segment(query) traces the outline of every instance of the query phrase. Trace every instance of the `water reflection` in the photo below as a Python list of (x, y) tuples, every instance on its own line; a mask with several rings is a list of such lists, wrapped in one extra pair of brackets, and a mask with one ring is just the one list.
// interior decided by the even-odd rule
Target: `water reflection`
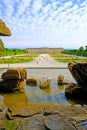
[(58, 85), (58, 89), (61, 91), (65, 90), (64, 89), (64, 85)]
[(25, 89), (28, 100), (29, 105), (31, 103), (42, 103), (40, 104), (45, 103), (51, 104), (66, 105), (70, 105), (67, 101), (65, 96), (64, 93), (64, 88), (63, 90), (59, 90), (58, 87), (57, 82), (54, 81), (56, 80), (52, 80), (51, 82), (51, 86), (50, 87), (41, 89), (40, 86), (34, 87), (29, 86), (25, 85)]
[(3, 104), (4, 104), (9, 107), (13, 105), (27, 105), (28, 104), (28, 100), (26, 95), (25, 92), (20, 92), (22, 93), (17, 93), (11, 94), (13, 93), (6, 94), (2, 94), (3, 100)]
[(44, 92), (50, 94), (51, 92), (51, 91), (50, 87), (46, 88), (39, 88)]
[[(82, 104), (86, 103), (83, 101), (79, 101), (70, 99), (66, 99), (68, 98), (66, 97), (64, 91), (65, 93), (65, 87), (67, 86), (63, 85), (58, 85), (57, 82), (57, 78), (59, 74), (64, 74), (65, 80), (69, 82), (75, 82), (68, 70), (66, 69), (56, 70), (58, 69), (33, 69), (29, 70), (29, 69), (27, 70), (28, 74), (28, 78), (37, 78), (39, 80), (43, 77), (51, 77), (51, 84), (49, 88), (41, 89), (39, 85), (37, 87), (35, 86), (31, 86), (26, 84), (26, 83), (25, 81), (24, 88), (25, 86), (25, 91), (21, 93), (7, 94), (3, 93), (5, 94), (0, 94), (0, 104), (4, 104), (3, 103), (8, 106), (10, 106), (16, 104), (26, 105), (32, 103), (39, 103), (44, 104), (42, 103), (54, 104), (63, 105), (65, 106), (78, 104)], [(1, 69), (0, 74), (5, 71), (7, 70), (2, 70)]]

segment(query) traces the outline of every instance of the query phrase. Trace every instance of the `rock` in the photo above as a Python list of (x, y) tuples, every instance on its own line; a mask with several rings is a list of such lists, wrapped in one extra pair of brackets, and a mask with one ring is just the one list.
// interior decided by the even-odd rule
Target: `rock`
[(68, 97), (71, 98), (76, 99), (74, 98), (79, 99), (83, 99), (87, 98), (87, 89), (82, 88), (78, 86), (72, 84), (68, 85), (65, 89), (65, 95), (68, 99)]
[(2, 79), (4, 80), (0, 81), (0, 91), (7, 92), (13, 92), (17, 90), (21, 91), (23, 89), (24, 85), (24, 79), (28, 78), (27, 77), (27, 73), (25, 69), (23, 68), (10, 68), (12, 69), (8, 69), (6, 73), (5, 71), (2, 75)]
[(0, 91), (5, 92), (13, 92), (17, 90), (20, 90), (24, 88), (24, 81), (23, 80), (19, 80), (7, 79), (9, 80), (4, 80), (0, 82)]
[(1, 19), (0, 22), (0, 36), (11, 36), (11, 33), (9, 29), (6, 25), (5, 22), (4, 23)]
[(26, 69), (22, 68), (11, 68), (9, 69), (5, 72), (2, 74), (2, 79), (6, 80), (10, 79), (14, 79), (21, 80), (19, 79), (23, 80), (27, 78), (27, 73)]
[(72, 84), (70, 84), (70, 85), (66, 87), (65, 92), (66, 97), (74, 98), (83, 99), (87, 98), (87, 63), (83, 63), (71, 62), (73, 63), (69, 63), (68, 66), (69, 69), (74, 79), (76, 80), (77, 84), (78, 85)]
[(69, 63), (68, 66), (69, 69), (73, 77), (76, 81), (79, 87), (86, 88), (87, 88), (87, 63), (83, 63), (71, 62), (73, 63)]
[(29, 79), (26, 79), (26, 84), (27, 84), (31, 86), (38, 86), (38, 79), (31, 78), (27, 78)]
[(30, 117), (36, 114), (39, 114), (43, 112), (43, 107), (40, 105), (33, 105), (35, 104), (31, 105), (27, 106), (28, 105), (24, 106), (18, 105), (13, 105), (12, 107), (8, 108), (8, 111), (7, 109), (6, 114), (9, 119), (13, 119), (19, 117), (23, 118), (28, 117)]
[(60, 85), (64, 84), (68, 84), (70, 83), (64, 80), (64, 76), (63, 75), (59, 75), (57, 81), (58, 84)]
[(48, 77), (46, 81), (40, 81), (40, 88), (42, 88), (42, 89), (50, 87), (51, 80), (50, 76), (49, 79)]
[[(14, 128), (11, 130), (34, 130), (32, 129), (39, 130), (86, 130), (87, 118), (87, 105), (83, 106), (78, 106), (80, 107), (74, 106), (66, 106), (66, 107), (55, 105), (40, 105), (34, 104), (30, 105), (30, 104), (26, 106), (14, 105), (13, 104), (11, 108), (11, 106), (7, 109), (6, 113), (6, 117), (8, 117), (3, 120), (3, 123), (1, 123), (0, 128), (8, 129), (9, 128)], [(4, 123), (4, 127), (3, 125)], [(12, 126), (13, 123), (13, 127)]]
[(4, 125), (6, 121), (6, 112), (8, 108), (4, 105), (0, 105), (0, 130), (4, 130)]
[[(48, 128), (50, 130), (76, 130), (76, 127), (75, 129), (74, 125), (71, 124), (66, 117), (60, 114), (53, 114), (46, 116), (44, 122), (44, 123), (47, 129)], [(64, 119), (64, 120), (63, 121), (63, 119)]]
[(20, 124), (17, 130), (46, 130), (45, 126), (44, 125), (43, 118), (44, 120), (43, 114), (39, 114), (35, 115), (26, 119), (23, 119)]

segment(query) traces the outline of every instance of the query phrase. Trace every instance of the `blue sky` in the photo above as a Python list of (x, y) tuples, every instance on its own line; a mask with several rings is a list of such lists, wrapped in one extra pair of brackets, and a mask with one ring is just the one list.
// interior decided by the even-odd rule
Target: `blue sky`
[(70, 48), (79, 48), (80, 46), (84, 46), (84, 48), (87, 44), (87, 0), (0, 0), (0, 18), (4, 21), (11, 31), (12, 35), (11, 37), (1, 37), (5, 45), (5, 47), (10, 48), (20, 48), (39, 47), (61, 47), (69, 49)]

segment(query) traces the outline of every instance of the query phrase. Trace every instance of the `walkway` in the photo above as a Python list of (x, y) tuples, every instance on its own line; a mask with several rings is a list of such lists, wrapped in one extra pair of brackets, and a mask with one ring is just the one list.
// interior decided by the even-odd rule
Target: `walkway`
[(67, 68), (67, 63), (62, 63), (58, 62), (51, 57), (47, 54), (41, 54), (41, 55), (34, 60), (34, 61), (26, 63), (22, 63), (12, 64), (7, 65), (9, 64), (0, 64), (0, 68), (4, 68), (15, 67), (31, 68)]

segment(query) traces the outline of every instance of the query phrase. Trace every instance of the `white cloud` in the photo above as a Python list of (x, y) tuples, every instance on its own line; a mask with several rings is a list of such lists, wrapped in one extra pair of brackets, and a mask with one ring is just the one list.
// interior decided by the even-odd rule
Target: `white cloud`
[(37, 14), (40, 9), (41, 9), (42, 5), (42, 4), (41, 0), (38, 0), (38, 3), (37, 0), (36, 0), (33, 2), (33, 6), (32, 11), (34, 14)]
[[(59, 1), (55, 0), (48, 1), (48, 0), (23, 0), (8, 0), (0, 0), (0, 8), (4, 9), (2, 11), (1, 9), (0, 16), (6, 23), (9, 28), (10, 28), (13, 35), (10, 38), (9, 36), (10, 41), (8, 40), (4, 42), (10, 43), (8, 42), (12, 42), (11, 47), (12, 45), (15, 46), (17, 42), (17, 44), (21, 47), (22, 45), (21, 43), (23, 42), (23, 47), (24, 45), (28, 46), (29, 43), (29, 46), (35, 45), (35, 41), (37, 43), (39, 42), (41, 44), (37, 44), (42, 46), (44, 44), (50, 47), (53, 42), (53, 46), (57, 46), (57, 44), (65, 47), (78, 45), (78, 46), (84, 43), (87, 43), (87, 39), (86, 37), (87, 31), (86, 26), (87, 28), (87, 0), (86, 0), (81, 3), (79, 1), (75, 3), (72, 2), (72, 0), (70, 0), (67, 2), (63, 2), (60, 0)], [(74, 45), (75, 41), (77, 44)], [(24, 42), (25, 40), (26, 42), (25, 44)], [(32, 45), (30, 44), (31, 42), (32, 44)]]

